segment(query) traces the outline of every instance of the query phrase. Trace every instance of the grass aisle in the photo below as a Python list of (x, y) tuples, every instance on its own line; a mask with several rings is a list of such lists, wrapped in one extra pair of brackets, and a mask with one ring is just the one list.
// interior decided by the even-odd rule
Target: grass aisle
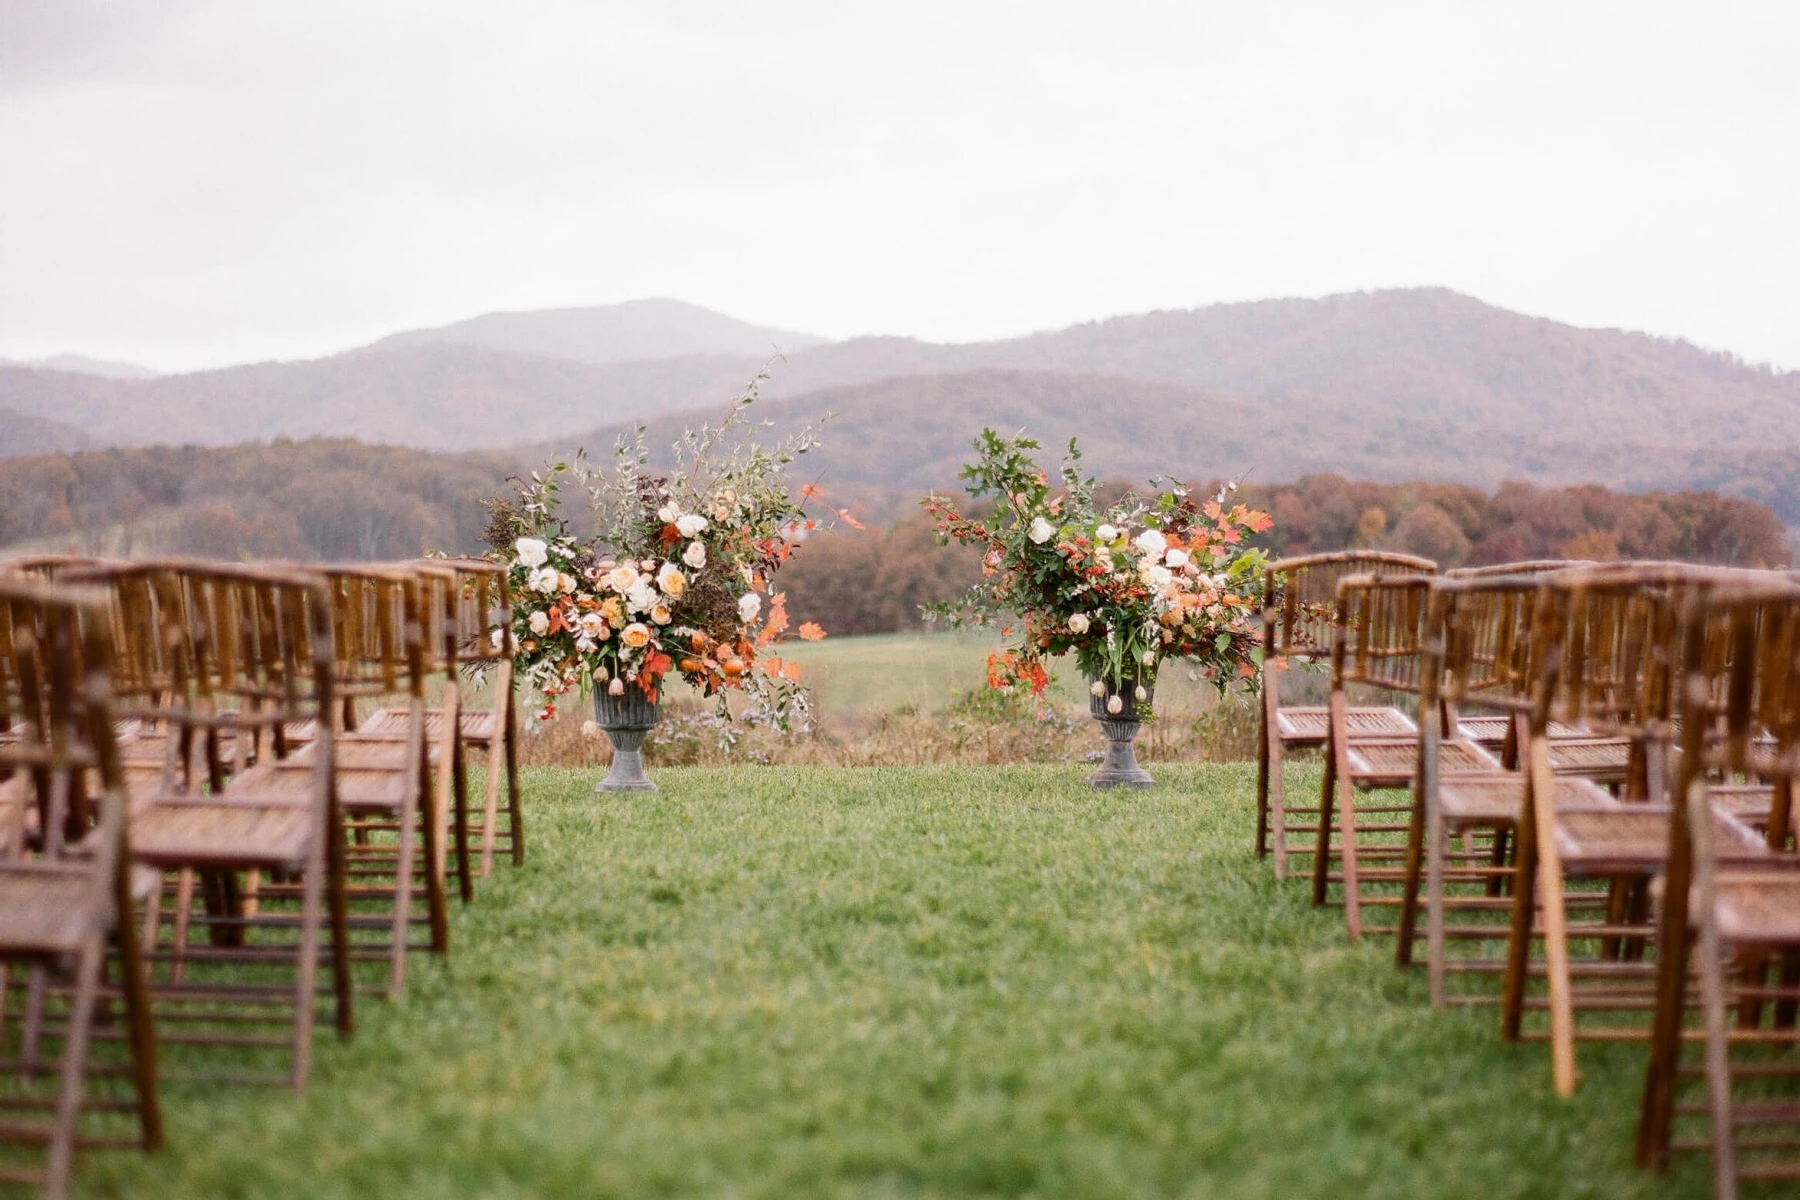
[(1710, 1195), (1699, 1161), (1665, 1181), (1637, 1173), (1629, 1160), (1643, 1052), (1635, 1046), (1583, 1046), (1584, 1088), (1571, 1104), (1552, 1098), (1544, 1046), (1502, 1047), (1492, 1012), (1432, 1013), (1421, 977), (1396, 974), (1385, 941), (1348, 949), (1337, 914), (1312, 911), (1299, 884), (1278, 885), (1250, 853), (1251, 771), (1233, 767), (1158, 767), (1162, 788), (1149, 794), (1090, 794), (1077, 768), (662, 770), (659, 796), (606, 800), (591, 795), (592, 774), (539, 769), (527, 775), (532, 862), (498, 875), (454, 922), (452, 959), (417, 963), (402, 1004), (363, 1003), (353, 1044), (322, 1035), (313, 1089), (302, 1103), (287, 1093), (168, 1088), (169, 1151), (155, 1158), (88, 1152), (78, 1174), (82, 1195), (485, 1197), (526, 1196), (1432, 1196), (1545, 1197)]

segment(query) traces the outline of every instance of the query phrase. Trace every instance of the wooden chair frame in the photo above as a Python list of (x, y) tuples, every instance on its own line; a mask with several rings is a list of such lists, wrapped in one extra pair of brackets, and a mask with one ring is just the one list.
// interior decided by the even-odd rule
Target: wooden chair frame
[[(1287, 751), (1325, 746), (1329, 717), (1327, 706), (1282, 707), (1280, 676), (1293, 665), (1328, 659), (1332, 652), (1332, 618), (1337, 600), (1337, 583), (1346, 576), (1370, 573), (1433, 575), (1435, 563), (1412, 556), (1365, 549), (1285, 558), (1269, 564), (1264, 571), (1264, 601), (1257, 744), (1257, 857), (1273, 855), (1276, 878), (1287, 878), (1289, 854), (1311, 854), (1314, 848), (1290, 846), (1289, 834), (1319, 834), (1317, 808), (1290, 808), (1286, 802), (1283, 767)], [(1346, 716), (1373, 732), (1400, 732), (1411, 724), (1405, 717), (1387, 706), (1351, 709)]]

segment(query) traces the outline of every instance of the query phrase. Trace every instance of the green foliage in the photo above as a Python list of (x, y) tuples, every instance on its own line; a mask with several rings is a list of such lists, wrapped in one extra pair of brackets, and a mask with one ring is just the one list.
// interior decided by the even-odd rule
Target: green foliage
[(173, 1083), (165, 1089), (169, 1147), (159, 1154), (83, 1152), (78, 1196), (297, 1197), (895, 1198), (1406, 1197), (1709, 1197), (1705, 1162), (1688, 1158), (1666, 1177), (1635, 1169), (1630, 1144), (1644, 1064), (1640, 1045), (1583, 1045), (1581, 1092), (1556, 1099), (1542, 1044), (1502, 1044), (1491, 1009), (1430, 1010), (1421, 973), (1396, 974), (1386, 943), (1347, 944), (1339, 913), (1311, 909), (1306, 892), (1251, 857), (1251, 768), (1160, 767), (1156, 792), (1095, 795), (1069, 767), (919, 770), (662, 770), (657, 796), (595, 797), (592, 771), (526, 773), (533, 856), (522, 870), (501, 866), (469, 908), (454, 908), (449, 959), (418, 958), (401, 1001), (359, 1000), (356, 1039), (342, 1044), (322, 1029), (309, 1094)]

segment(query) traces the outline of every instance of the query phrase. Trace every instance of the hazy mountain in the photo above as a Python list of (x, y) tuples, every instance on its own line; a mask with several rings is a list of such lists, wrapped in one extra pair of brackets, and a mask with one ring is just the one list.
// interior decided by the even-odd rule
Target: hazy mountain
[(778, 351), (788, 353), (823, 343), (826, 339), (804, 333), (752, 325), (701, 307), (674, 300), (650, 299), (613, 305), (535, 311), (491, 313), (437, 328), (404, 332), (379, 340), (370, 348), (446, 343), (591, 363), (609, 363), (699, 355), (753, 356), (764, 360)]
[(87, 449), (95, 445), (94, 439), (82, 430), (70, 424), (0, 408), (0, 459), (11, 457)]
[[(1264, 482), (1327, 469), (1381, 480), (1430, 476), (1491, 486), (1508, 476), (1557, 483), (1591, 480), (1621, 487), (1716, 487), (1769, 502), (1788, 521), (1800, 521), (1800, 373), (1778, 373), (1682, 342), (1611, 330), (1588, 330), (1512, 313), (1443, 289), (1422, 289), (1260, 302), (1124, 317), (1016, 339), (946, 346), (899, 338), (863, 338), (793, 350), (764, 390), (772, 416), (845, 412), (832, 436), (835, 474), (847, 484), (895, 490), (941, 483), (979, 425), (1030, 426), (1051, 443), (1078, 431), (1105, 470), (1131, 474), (1164, 467), (1199, 474), (1251, 471)], [(689, 423), (717, 413), (763, 363), (770, 332), (670, 301), (554, 313), (500, 314), (433, 331), (418, 331), (334, 357), (129, 381), (0, 366), (0, 407), (79, 428), (101, 444), (224, 443), (276, 436), (328, 435), (452, 450), (536, 444), (604, 450), (607, 432), (665, 413)], [(674, 355), (618, 361), (577, 361), (651, 351)], [(674, 353), (702, 342), (715, 353)]]
[[(1491, 488), (1510, 478), (1553, 484), (1595, 482), (1631, 490), (1706, 488), (1761, 501), (1790, 523), (1800, 523), (1800, 450), (1788, 439), (1765, 446), (1742, 440), (1709, 445), (1701, 436), (1668, 437), (1652, 423), (1622, 420), (1610, 436), (1594, 436), (1590, 417), (1549, 415), (1522, 428), (1480, 417), (1471, 407), (1446, 406), (1438, 412), (1374, 414), (1370, 404), (1326, 393), (1227, 395), (1167, 384), (1065, 372), (989, 370), (965, 373), (902, 377), (769, 399), (759, 407), (763, 418), (786, 430), (830, 412), (837, 414), (824, 428), (824, 445), (805, 465), (878, 514), (927, 488), (953, 486), (972, 439), (984, 425), (1011, 432), (1025, 427), (1046, 447), (1040, 460), (1048, 469), (1057, 461), (1070, 436), (1079, 436), (1088, 469), (1102, 476), (1142, 479), (1163, 471), (1197, 481), (1242, 477), (1270, 483), (1328, 471), (1382, 482), (1429, 478)], [(714, 415), (716, 408), (665, 414), (649, 421), (649, 445), (666, 446), (679, 429)], [(602, 450), (625, 428), (615, 425), (533, 448), (541, 455), (579, 444)]]
[(119, 379), (146, 379), (155, 377), (160, 373), (139, 364), (101, 359), (71, 354), (63, 354), (35, 360), (0, 360), (0, 365), (11, 365)]

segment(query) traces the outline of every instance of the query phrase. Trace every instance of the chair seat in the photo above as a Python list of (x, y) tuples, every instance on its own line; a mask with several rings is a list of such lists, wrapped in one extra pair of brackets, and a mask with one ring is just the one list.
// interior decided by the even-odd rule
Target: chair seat
[[(396, 815), (401, 811), (409, 784), (405, 767), (406, 746), (402, 739), (341, 733), (334, 739), (335, 775), (339, 804), (345, 812), (354, 815)], [(263, 797), (309, 797), (313, 786), (315, 747), (309, 746), (282, 759), (255, 769), (233, 785), (233, 794)]]
[[(1627, 875), (1660, 871), (1667, 859), (1672, 808), (1663, 804), (1614, 802), (1608, 805), (1558, 807), (1556, 839), (1566, 872), (1581, 875)], [(1712, 811), (1716, 848), (1722, 862), (1754, 862), (1767, 859), (1771, 855), (1764, 841), (1738, 820), (1716, 809)]]
[(1499, 750), (1504, 744), (1512, 718), (1503, 714), (1484, 714), (1472, 716), (1458, 716), (1456, 723), (1456, 735), (1461, 739), (1472, 742), (1489, 750)]
[(1708, 799), (1716, 810), (1727, 813), (1740, 822), (1759, 833), (1766, 833), (1773, 800), (1773, 787), (1766, 783), (1732, 784), (1713, 783), (1707, 786)]
[[(498, 726), (498, 713), (492, 710), (473, 709), (459, 711), (459, 733), (465, 742), (485, 743), (495, 737)], [(357, 732), (384, 733), (400, 733), (406, 730), (411, 717), (410, 710), (402, 707), (383, 709), (362, 723)], [(443, 708), (429, 708), (424, 710), (424, 725), (427, 738), (434, 741), (441, 735), (445, 714)], [(1286, 714), (1285, 710), (1278, 715), (1278, 732)], [(1317, 740), (1322, 744), (1324, 737), (1322, 728)], [(1289, 736), (1283, 733), (1283, 740), (1287, 741)]]
[(1726, 940), (1739, 943), (1800, 944), (1800, 875), (1790, 870), (1779, 871), (1759, 870), (1735, 871), (1720, 871), (1715, 880), (1715, 918), (1720, 935)]
[(1629, 763), (1630, 746), (1628, 740), (1616, 738), (1577, 737), (1568, 739), (1559, 738), (1552, 734), (1548, 752), (1552, 768), (1559, 773), (1578, 775), (1600, 782), (1616, 783), (1625, 781)]
[(310, 845), (312, 815), (307, 805), (293, 802), (258, 803), (253, 795), (240, 795), (240, 787), (274, 772), (265, 766), (251, 769), (219, 798), (152, 798), (132, 812), (130, 837), (133, 857), (141, 863), (165, 868), (259, 866), (294, 869), (304, 865)]
[[(1440, 776), (1438, 794), (1440, 810), (1450, 828), (1472, 827), (1495, 828), (1516, 826), (1522, 812), (1527, 779), (1522, 772), (1501, 771), (1466, 774), (1447, 774)], [(1586, 779), (1562, 777), (1556, 780), (1555, 800), (1558, 806), (1614, 806), (1618, 803), (1603, 789)]]
[(83, 873), (60, 873), (13, 867), (0, 869), (0, 953), (11, 954), (61, 955), (74, 952), (93, 927), (95, 894), (93, 880)]
[[(1400, 788), (1410, 786), (1416, 774), (1420, 744), (1416, 737), (1351, 740), (1346, 749), (1350, 778), (1360, 788)], [(1441, 773), (1497, 771), (1501, 765), (1494, 756), (1473, 743), (1458, 739), (1449, 739), (1440, 743), (1439, 769)]]

